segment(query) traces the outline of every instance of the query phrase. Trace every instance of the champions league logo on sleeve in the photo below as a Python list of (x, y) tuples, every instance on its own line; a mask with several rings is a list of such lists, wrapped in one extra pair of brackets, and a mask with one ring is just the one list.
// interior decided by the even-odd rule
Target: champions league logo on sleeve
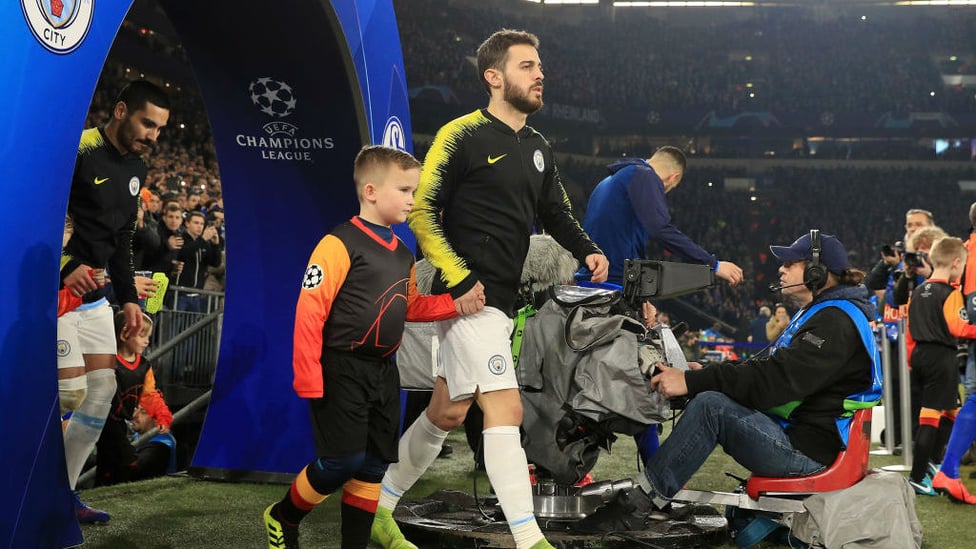
[(34, 36), (43, 47), (55, 54), (69, 54), (80, 46), (90, 30), (93, 16), (94, 0), (21, 0), (22, 12)]
[(273, 119), (262, 126), (267, 136), (255, 136), (243, 134), (236, 135), (235, 140), (240, 147), (260, 149), (261, 158), (266, 160), (314, 161), (312, 153), (317, 150), (328, 150), (334, 148), (333, 137), (316, 137), (308, 138), (298, 136), (299, 126), (280, 120), (291, 115), (295, 112), (298, 101), (293, 88), (285, 82), (268, 77), (259, 77), (248, 84), (248, 92), (251, 103), (262, 113)]
[(322, 268), (318, 264), (313, 264), (308, 266), (302, 281), (302, 290), (311, 290), (319, 286), (323, 280), (324, 276)]

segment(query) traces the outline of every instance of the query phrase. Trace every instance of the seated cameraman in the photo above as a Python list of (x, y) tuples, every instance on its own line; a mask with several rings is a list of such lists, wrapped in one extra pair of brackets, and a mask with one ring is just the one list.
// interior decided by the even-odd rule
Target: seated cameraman
[[(874, 317), (861, 272), (848, 267), (847, 252), (834, 236), (806, 234), (788, 246), (770, 246), (771, 252), (784, 263), (779, 269), (782, 294), (800, 308), (768, 356), (718, 363), (699, 370), (684, 371), (660, 365), (661, 372), (651, 379), (652, 386), (666, 397), (693, 396), (679, 422), (636, 480), (640, 488), (632, 490), (619, 505), (606, 507), (592, 517), (598, 528), (640, 529), (648, 517), (659, 517), (671, 498), (680, 490), (719, 444), (739, 463), (757, 475), (777, 477), (810, 475), (830, 465), (846, 444), (852, 411), (877, 404), (881, 391), (880, 359), (869, 322)], [(813, 240), (820, 239), (819, 261), (813, 260)]]

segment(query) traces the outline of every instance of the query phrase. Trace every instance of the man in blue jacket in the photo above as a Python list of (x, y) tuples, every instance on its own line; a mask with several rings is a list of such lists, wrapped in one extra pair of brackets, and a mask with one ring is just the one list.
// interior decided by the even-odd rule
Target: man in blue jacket
[[(692, 262), (713, 266), (716, 276), (734, 285), (742, 281), (743, 272), (735, 263), (718, 260), (694, 242), (675, 226), (669, 214), (665, 194), (678, 186), (685, 172), (686, 158), (682, 151), (676, 147), (667, 146), (659, 148), (650, 159), (626, 158), (608, 166), (611, 174), (597, 185), (590, 196), (584, 220), (584, 230), (604, 252), (611, 263), (607, 283), (622, 284), (624, 259), (645, 259), (645, 245), (650, 240), (657, 241), (670, 251)], [(578, 274), (577, 279), (589, 279), (589, 273), (584, 268)]]

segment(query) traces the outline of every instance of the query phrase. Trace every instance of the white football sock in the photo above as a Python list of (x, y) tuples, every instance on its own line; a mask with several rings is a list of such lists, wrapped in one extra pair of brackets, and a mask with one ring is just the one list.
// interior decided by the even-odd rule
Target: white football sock
[(64, 434), (65, 453), (70, 488), (74, 489), (85, 462), (97, 442), (110, 410), (112, 400), (116, 392), (116, 379), (114, 369), (105, 368), (87, 372), (87, 396), (80, 406), (73, 412)]
[(483, 433), (484, 458), (486, 471), (516, 542), (516, 548), (528, 548), (544, 537), (535, 519), (532, 491), (529, 479), (527, 460), (521, 444), (519, 426), (498, 426), (485, 429)]
[(438, 428), (428, 418), (425, 410), (402, 436), (399, 442), (399, 462), (390, 465), (382, 481), (378, 506), (393, 511), (404, 493), (412, 487), (437, 457), (448, 432)]

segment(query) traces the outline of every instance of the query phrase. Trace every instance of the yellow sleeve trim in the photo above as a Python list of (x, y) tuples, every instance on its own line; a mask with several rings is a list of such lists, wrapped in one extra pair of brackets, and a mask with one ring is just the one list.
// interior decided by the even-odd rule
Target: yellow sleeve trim
[(457, 153), (464, 139), (479, 127), (490, 122), (479, 110), (452, 121), (442, 127), (437, 133), (423, 165), (414, 208), (408, 218), (409, 225), (415, 236), (426, 258), (441, 271), (441, 276), (448, 287), (454, 287), (465, 279), (470, 273), (470, 269), (449, 243), (444, 233), (441, 215), (443, 206), (441, 202), (447, 186), (455, 185), (459, 182), (449, 179), (456, 176), (447, 172), (452, 161), (457, 161)]
[(89, 152), (101, 146), (104, 142), (102, 135), (97, 128), (90, 128), (82, 132), (78, 150), (79, 155)]

